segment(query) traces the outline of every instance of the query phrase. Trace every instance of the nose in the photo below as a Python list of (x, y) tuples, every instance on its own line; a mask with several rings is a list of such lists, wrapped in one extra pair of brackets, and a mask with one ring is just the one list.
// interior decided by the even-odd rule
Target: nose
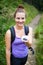
[(21, 22), (22, 22), (22, 19), (18, 20)]

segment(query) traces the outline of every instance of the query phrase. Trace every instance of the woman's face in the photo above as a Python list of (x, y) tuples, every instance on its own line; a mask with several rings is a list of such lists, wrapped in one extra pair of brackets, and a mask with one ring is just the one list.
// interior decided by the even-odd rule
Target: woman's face
[(26, 19), (25, 14), (24, 12), (17, 12), (15, 18), (16, 24), (19, 26), (23, 26), (25, 21), (25, 17)]

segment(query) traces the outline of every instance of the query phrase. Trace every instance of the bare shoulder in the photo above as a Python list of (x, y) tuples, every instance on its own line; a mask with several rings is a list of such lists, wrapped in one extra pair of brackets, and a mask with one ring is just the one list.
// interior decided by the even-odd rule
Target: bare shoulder
[(5, 35), (5, 42), (8, 41), (10, 41), (11, 37), (11, 33), (10, 30), (7, 30), (6, 34)]
[(7, 30), (6, 34), (4, 35), (7, 36), (11, 36), (11, 34), (10, 30)]

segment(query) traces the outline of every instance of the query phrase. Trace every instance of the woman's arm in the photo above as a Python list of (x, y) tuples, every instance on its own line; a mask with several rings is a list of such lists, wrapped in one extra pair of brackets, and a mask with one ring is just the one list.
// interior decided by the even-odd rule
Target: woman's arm
[(27, 40), (26, 44), (29, 48), (30, 47), (32, 46), (33, 36), (33, 30), (30, 26), (29, 28), (28, 38), (28, 42)]
[(10, 48), (11, 38), (11, 34), (10, 30), (8, 30), (5, 35), (5, 39), (6, 49), (6, 57), (7, 65), (10, 65)]

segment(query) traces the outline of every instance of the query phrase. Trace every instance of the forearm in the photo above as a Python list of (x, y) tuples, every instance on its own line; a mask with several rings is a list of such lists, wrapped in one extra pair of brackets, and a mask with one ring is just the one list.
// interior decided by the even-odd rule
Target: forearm
[(31, 53), (34, 54), (34, 49), (32, 48), (32, 44), (28, 42), (24, 43), (27, 45), (28, 49), (29, 49), (33, 52)]
[(10, 51), (6, 50), (6, 59), (7, 65), (10, 65)]

